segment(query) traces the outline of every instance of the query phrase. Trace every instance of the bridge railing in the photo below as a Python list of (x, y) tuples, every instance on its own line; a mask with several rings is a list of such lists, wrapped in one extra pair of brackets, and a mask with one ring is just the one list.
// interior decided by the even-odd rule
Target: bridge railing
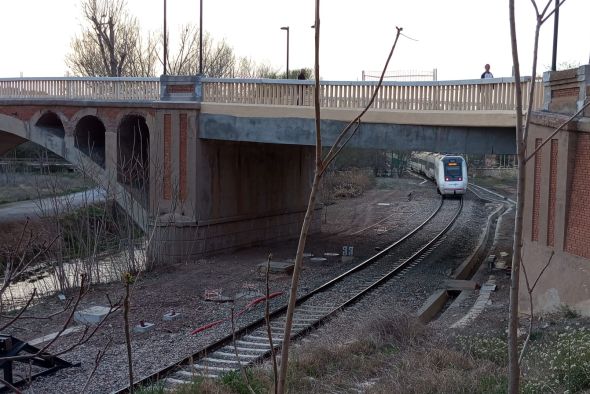
[[(384, 82), (373, 104), (373, 108), (395, 110), (442, 110), (446, 111), (515, 110), (515, 84), (513, 78), (496, 78), (456, 81)], [(160, 101), (160, 78), (105, 78), (59, 77), (55, 78), (0, 78), (0, 99), (54, 99), (122, 101)], [(258, 79), (236, 79), (202, 78), (203, 102), (243, 104), (313, 106), (315, 88), (314, 81)], [(377, 82), (369, 81), (352, 82), (332, 81), (321, 81), (320, 88), (321, 106), (325, 108), (364, 108), (377, 86)], [(537, 78), (536, 94), (533, 100), (533, 109), (539, 109), (543, 101), (543, 82)], [(522, 78), (524, 93), (533, 81), (530, 77)], [(525, 96), (525, 109), (527, 105), (528, 96)]]
[(84, 77), (56, 77), (54, 78), (0, 78), (0, 99), (57, 99), (123, 101), (152, 101), (160, 99), (160, 85), (159, 78), (129, 78), (125, 77), (117, 78), (98, 77), (94, 78)]
[[(399, 82), (384, 82), (372, 106), (377, 109), (402, 110), (441, 110), (445, 111), (515, 110), (515, 84), (514, 77), (457, 81)], [(276, 80), (266, 79), (229, 79), (203, 78), (203, 102), (269, 105), (293, 105), (312, 106), (315, 88), (313, 81)], [(377, 86), (377, 82), (343, 82), (321, 81), (320, 86), (320, 100), (322, 108), (364, 108)], [(543, 84), (541, 79), (536, 79), (536, 93), (533, 99), (533, 109), (539, 109), (543, 104)], [(527, 92), (529, 84), (534, 83), (531, 77), (523, 77), (523, 92)], [(524, 102), (525, 109), (528, 104), (528, 95)]]

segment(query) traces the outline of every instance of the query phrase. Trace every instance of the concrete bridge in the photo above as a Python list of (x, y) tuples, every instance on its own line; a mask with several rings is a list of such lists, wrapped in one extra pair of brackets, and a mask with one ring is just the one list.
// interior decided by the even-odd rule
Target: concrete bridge
[[(142, 228), (155, 230), (151, 256), (159, 260), (187, 260), (206, 253), (297, 236), (307, 203), (314, 163), (313, 81), (215, 79), (194, 77), (153, 78), (32, 78), (0, 79), (0, 154), (27, 140), (45, 147), (83, 169), (112, 194)], [(469, 153), (514, 153), (514, 82), (511, 78), (444, 82), (386, 82), (379, 92), (358, 133), (350, 142), (352, 146), (402, 150), (424, 150)], [(324, 144), (331, 144), (342, 126), (355, 117), (374, 91), (376, 84), (371, 82), (321, 82), (320, 90)], [(533, 108), (540, 108), (544, 86), (538, 82)], [(524, 78), (525, 85), (533, 83), (530, 78)]]

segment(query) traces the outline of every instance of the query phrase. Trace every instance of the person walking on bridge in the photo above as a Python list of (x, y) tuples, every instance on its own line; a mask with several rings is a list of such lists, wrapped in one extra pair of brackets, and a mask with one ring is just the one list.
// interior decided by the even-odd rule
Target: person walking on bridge
[(481, 79), (494, 78), (493, 74), (490, 71), (490, 66), (489, 64), (485, 64), (485, 72), (481, 74)]

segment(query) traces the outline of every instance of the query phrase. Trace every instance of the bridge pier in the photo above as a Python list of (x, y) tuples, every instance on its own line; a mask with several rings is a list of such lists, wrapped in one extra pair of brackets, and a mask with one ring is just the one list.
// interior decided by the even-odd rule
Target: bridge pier
[[(153, 191), (155, 208), (157, 213), (154, 223), (152, 240), (149, 246), (149, 257), (157, 263), (170, 263), (195, 260), (202, 256), (218, 252), (296, 237), (300, 231), (311, 186), (314, 161), (314, 150), (310, 147), (210, 141), (191, 138), (189, 144), (175, 143), (175, 137), (160, 146), (165, 150), (168, 145), (195, 152), (189, 160), (184, 161), (182, 154), (163, 154), (163, 176)], [(319, 230), (320, 218), (316, 214), (312, 231)], [(186, 172), (186, 180), (180, 175)]]
[[(206, 140), (199, 137), (200, 104), (174, 101), (171, 106), (157, 109), (155, 116), (156, 127), (151, 129), (150, 172), (150, 209), (154, 217), (151, 240), (148, 250), (150, 259), (156, 263), (170, 263), (195, 260), (205, 255), (263, 243), (288, 239), (299, 235), (311, 188), (315, 159), (314, 147), (294, 145), (264, 144), (247, 142)], [(161, 94), (163, 100), (199, 99), (199, 79), (194, 77), (168, 77), (162, 80), (163, 85)], [(320, 218), (317, 214), (311, 231), (319, 230)]]

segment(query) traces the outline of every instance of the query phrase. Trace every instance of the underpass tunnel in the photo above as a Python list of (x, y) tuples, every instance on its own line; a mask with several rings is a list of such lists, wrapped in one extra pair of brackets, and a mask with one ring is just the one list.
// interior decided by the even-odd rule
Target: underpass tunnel
[(101, 120), (94, 116), (89, 115), (84, 117), (77, 123), (74, 134), (75, 138), (75, 146), (82, 152), (91, 158), (92, 160), (103, 168), (105, 168), (105, 127)]
[(117, 178), (119, 182), (141, 192), (147, 198), (149, 186), (149, 129), (144, 117), (137, 115), (126, 115), (119, 124), (118, 133)]
[(60, 138), (64, 138), (65, 134), (65, 130), (62, 122), (58, 115), (54, 112), (48, 111), (41, 116), (36, 123), (36, 126), (41, 127), (45, 129), (49, 132)]

